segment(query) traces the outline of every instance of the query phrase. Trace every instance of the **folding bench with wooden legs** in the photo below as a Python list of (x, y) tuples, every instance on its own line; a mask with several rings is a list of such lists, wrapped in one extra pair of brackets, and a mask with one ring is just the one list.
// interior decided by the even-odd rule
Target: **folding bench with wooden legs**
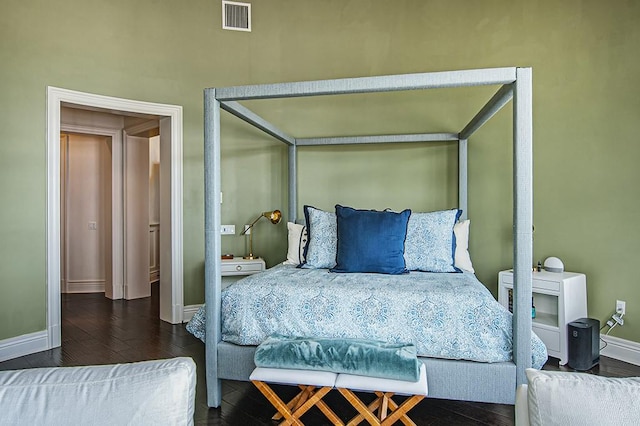
[[(303, 425), (300, 417), (315, 405), (335, 425), (344, 425), (343, 421), (321, 400), (334, 386), (359, 413), (346, 425), (357, 425), (366, 420), (370, 425), (391, 425), (398, 421), (406, 425), (416, 425), (408, 416), (408, 411), (421, 401), (427, 394), (426, 368), (421, 364), (418, 382), (388, 379), (357, 375), (316, 371), (257, 367), (249, 378), (278, 411), (273, 420), (283, 419), (280, 425)], [(275, 383), (300, 386), (301, 391), (290, 401), (284, 404), (267, 383)], [(367, 406), (359, 399), (354, 391), (374, 392), (378, 397)], [(409, 396), (399, 405), (391, 399), (396, 394)]]
[[(419, 381), (413, 382), (347, 374), (338, 374), (335, 385), (338, 390), (356, 410), (360, 413), (349, 421), (347, 425), (357, 425), (366, 420), (370, 425), (391, 425), (398, 421), (406, 425), (416, 425), (407, 414), (409, 410), (419, 403), (428, 394), (425, 366), (421, 364)], [(371, 404), (365, 405), (353, 391), (354, 391), (374, 392), (377, 397)], [(399, 405), (391, 398), (395, 395), (408, 395), (407, 399)]]
[[(317, 406), (324, 415), (335, 425), (345, 425), (340, 419), (326, 404), (322, 399), (334, 386), (338, 375), (332, 372), (301, 370), (257, 367), (250, 376), (251, 381), (278, 411), (271, 419), (276, 420), (283, 419), (280, 425), (304, 425), (299, 418), (312, 407)], [(289, 385), (297, 385), (301, 390), (292, 400), (286, 403), (272, 390), (268, 383), (275, 383)]]

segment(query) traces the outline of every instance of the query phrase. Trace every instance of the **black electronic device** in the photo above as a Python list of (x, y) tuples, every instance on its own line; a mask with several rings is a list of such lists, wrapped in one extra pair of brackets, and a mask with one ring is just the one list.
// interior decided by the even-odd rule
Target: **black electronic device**
[(599, 334), (600, 324), (599, 320), (590, 318), (582, 318), (568, 323), (568, 365), (572, 368), (579, 371), (585, 371), (590, 369), (599, 363)]

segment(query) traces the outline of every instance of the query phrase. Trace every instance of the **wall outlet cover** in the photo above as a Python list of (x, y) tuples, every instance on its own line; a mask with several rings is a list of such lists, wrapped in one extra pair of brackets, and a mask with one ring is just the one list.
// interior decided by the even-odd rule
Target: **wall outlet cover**
[(221, 235), (235, 235), (235, 225), (221, 225)]

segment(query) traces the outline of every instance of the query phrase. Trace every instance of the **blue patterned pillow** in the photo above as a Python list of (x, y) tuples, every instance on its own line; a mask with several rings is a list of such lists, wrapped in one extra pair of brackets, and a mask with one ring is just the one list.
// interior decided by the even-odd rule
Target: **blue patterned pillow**
[(407, 224), (411, 211), (407, 209), (399, 213), (388, 211), (360, 210), (336, 205), (337, 229), (337, 249), (336, 266), (330, 271), (343, 273), (362, 272), (392, 274), (401, 274), (406, 273), (404, 255), (404, 246), (407, 229)]
[(458, 268), (454, 266), (454, 260), (456, 243), (453, 229), (462, 211), (457, 209), (425, 213), (412, 213), (409, 219), (408, 224), (404, 255), (407, 270), (413, 270), (431, 272), (461, 272)]
[(304, 252), (305, 262), (300, 267), (309, 269), (324, 268), (333, 268), (336, 264), (337, 234), (336, 215), (332, 212), (327, 212), (305, 204), (304, 209), (304, 213), (307, 225), (308, 241)]

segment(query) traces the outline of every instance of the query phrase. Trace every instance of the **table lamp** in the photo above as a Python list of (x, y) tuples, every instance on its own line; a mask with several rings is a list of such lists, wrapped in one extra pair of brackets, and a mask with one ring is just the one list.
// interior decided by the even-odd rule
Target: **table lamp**
[(273, 224), (278, 224), (282, 217), (281, 211), (279, 210), (264, 212), (242, 231), (240, 235), (246, 235), (248, 231), (249, 233), (249, 253), (247, 256), (243, 256), (244, 259), (256, 259), (260, 257), (254, 255), (252, 249), (252, 238), (253, 232), (249, 232), (251, 229), (261, 218), (265, 217), (269, 219)]

